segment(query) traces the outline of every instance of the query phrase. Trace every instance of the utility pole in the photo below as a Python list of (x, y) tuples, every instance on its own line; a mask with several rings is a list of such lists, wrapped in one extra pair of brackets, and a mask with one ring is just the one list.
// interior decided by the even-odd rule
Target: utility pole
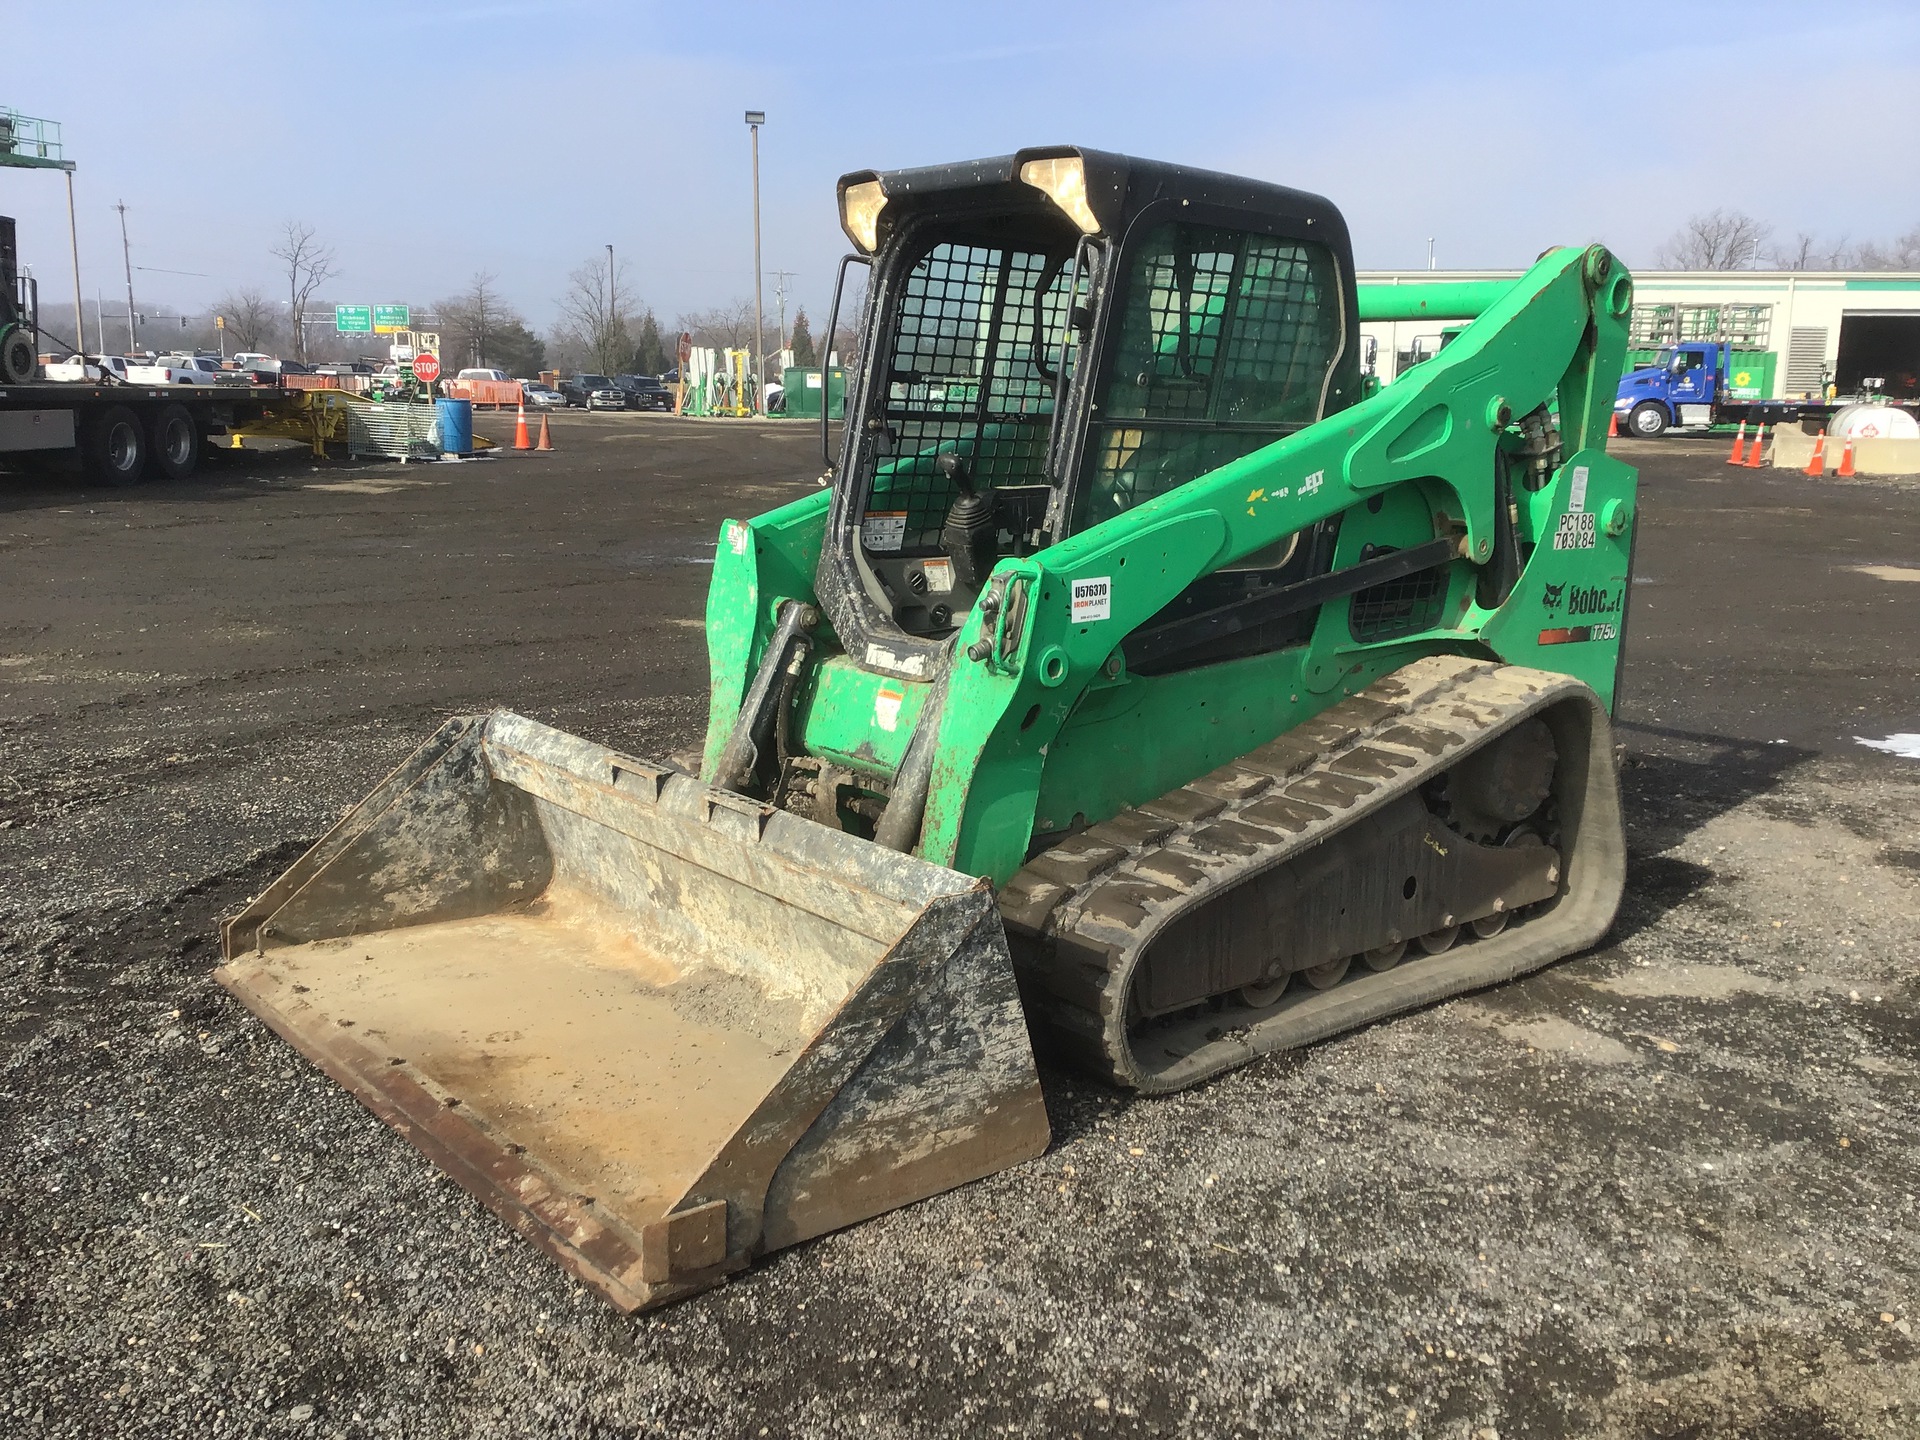
[[(96, 286), (96, 316), (97, 350), (100, 355), (105, 356), (104, 319), (104, 305), (101, 293)], [(80, 343), (84, 349), (84, 334), (80, 338)]]
[(776, 348), (776, 353), (784, 352), (787, 347), (784, 314), (784, 303), (788, 288), (788, 283), (797, 273), (782, 270), (774, 272), (777, 313), (777, 326), (778, 342)]
[(765, 122), (765, 112), (750, 110), (745, 112), (745, 121), (751, 132), (752, 161), (755, 290), (755, 307), (757, 364), (753, 367), (755, 380), (751, 409), (758, 413), (763, 406), (765, 360), (761, 258), (761, 233), (758, 146), (758, 130)]
[[(77, 240), (73, 183), (73, 166), (69, 162), (65, 167), (69, 217), (69, 228), (76, 312), (75, 317), (75, 339), (77, 347), (84, 357), (84, 333), (83, 302)], [(84, 362), (81, 374), (85, 375)]]
[(1430, 236), (1427, 241), (1428, 247), (1427, 267), (1430, 272), (1436, 269), (1435, 253), (1435, 237)]
[(131, 356), (137, 347), (135, 307), (129, 245), (125, 217), (127, 207), (122, 200), (115, 207), (119, 213), (123, 237), (123, 261), (125, 269), (127, 291), (129, 344), (128, 351)]

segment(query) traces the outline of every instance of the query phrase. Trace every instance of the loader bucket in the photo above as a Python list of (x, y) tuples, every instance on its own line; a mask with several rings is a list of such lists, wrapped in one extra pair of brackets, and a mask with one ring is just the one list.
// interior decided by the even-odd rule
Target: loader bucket
[(759, 1255), (990, 1174), (1041, 1153), (1049, 1128), (1000, 922), (989, 885), (501, 711), (452, 720), (225, 929), (224, 986), (512, 1226), (625, 1310), (659, 1304), (713, 1284)]

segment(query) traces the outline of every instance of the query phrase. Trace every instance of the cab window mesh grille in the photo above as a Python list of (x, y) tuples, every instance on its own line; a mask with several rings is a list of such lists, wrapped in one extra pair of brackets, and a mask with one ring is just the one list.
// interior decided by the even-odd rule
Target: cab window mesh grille
[(1330, 371), (1339, 355), (1343, 324), (1337, 272), (1330, 253), (1316, 245), (1249, 233), (1171, 223), (1154, 230), (1128, 261), (1119, 337), (1086, 453), (1074, 524), (1076, 531), (1162, 494), (1320, 418)]
[(906, 277), (894, 319), (876, 415), (884, 428), (865, 449), (866, 512), (905, 513), (899, 548), (905, 555), (936, 551), (941, 527), (957, 491), (934, 467), (943, 451), (957, 451), (967, 459), (975, 488), (1041, 485), (1055, 386), (1046, 369), (1063, 326), (1067, 284), (1066, 256), (946, 242), (933, 246)]

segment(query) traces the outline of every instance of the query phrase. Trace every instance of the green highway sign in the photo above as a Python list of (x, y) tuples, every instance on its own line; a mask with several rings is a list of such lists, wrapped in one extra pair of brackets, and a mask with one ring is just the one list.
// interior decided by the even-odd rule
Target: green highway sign
[(410, 306), (402, 304), (372, 306), (372, 328), (378, 333), (393, 333), (411, 328)]
[(369, 306), (337, 305), (335, 308), (337, 333), (373, 333), (373, 312)]

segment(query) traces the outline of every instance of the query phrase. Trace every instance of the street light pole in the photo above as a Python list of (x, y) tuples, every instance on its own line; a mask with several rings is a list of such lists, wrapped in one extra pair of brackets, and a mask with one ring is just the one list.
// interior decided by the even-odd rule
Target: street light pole
[(125, 265), (128, 310), (129, 354), (133, 354), (137, 348), (135, 308), (129, 245), (125, 217), (127, 207), (122, 200), (115, 207), (119, 213), (123, 235), (123, 261)]
[(745, 123), (749, 126), (752, 140), (753, 215), (754, 235), (756, 363), (754, 367), (754, 388), (751, 408), (758, 413), (763, 406), (765, 360), (761, 258), (761, 231), (758, 152), (758, 129), (765, 121), (765, 112), (750, 110), (745, 113)]

